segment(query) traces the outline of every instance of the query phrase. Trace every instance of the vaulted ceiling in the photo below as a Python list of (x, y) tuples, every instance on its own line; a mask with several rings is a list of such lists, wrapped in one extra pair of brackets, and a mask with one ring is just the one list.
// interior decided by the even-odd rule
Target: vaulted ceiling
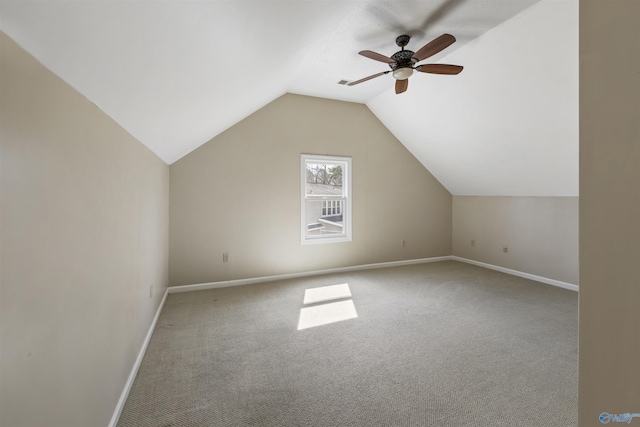
[[(0, 29), (97, 106), (170, 165), (183, 156), (286, 92), (367, 104), (377, 117), (453, 194), (535, 196), (577, 196), (578, 190), (578, 0), (381, 0), (347, 1), (299, 0), (123, 1), (1, 0), (0, 5)], [(340, 80), (352, 81), (388, 69), (385, 64), (362, 57), (356, 52), (367, 49), (389, 56), (399, 49), (394, 40), (400, 33), (412, 36), (407, 49), (415, 50), (443, 33), (453, 34), (458, 42), (422, 63), (440, 62), (464, 65), (464, 71), (455, 77), (420, 73), (411, 77), (408, 92), (398, 95), (393, 91), (394, 79), (388, 74), (355, 86), (339, 85)]]

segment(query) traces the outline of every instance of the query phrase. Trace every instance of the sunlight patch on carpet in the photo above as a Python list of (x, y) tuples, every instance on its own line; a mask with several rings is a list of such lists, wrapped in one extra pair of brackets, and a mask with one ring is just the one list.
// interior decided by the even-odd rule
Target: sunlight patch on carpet
[(358, 317), (352, 300), (345, 301), (342, 301), (324, 304), (316, 306), (302, 308), (300, 312), (299, 324), (297, 329), (301, 330), (351, 319)]
[(352, 297), (348, 284), (344, 283), (345, 284), (340, 284), (306, 289), (305, 292), (303, 304), (309, 304), (340, 299), (348, 298)]

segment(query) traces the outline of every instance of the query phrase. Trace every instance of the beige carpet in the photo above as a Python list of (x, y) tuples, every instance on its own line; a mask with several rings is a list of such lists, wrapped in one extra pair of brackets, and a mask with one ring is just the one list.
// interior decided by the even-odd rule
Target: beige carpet
[[(577, 367), (578, 297), (574, 292), (453, 261), (373, 270), (169, 295), (144, 359), (117, 426), (123, 427), (178, 426), (577, 426)], [(341, 293), (333, 300), (304, 304), (305, 290), (347, 283), (351, 296)], [(298, 330), (301, 311), (307, 325), (329, 321), (328, 314), (349, 319)]]

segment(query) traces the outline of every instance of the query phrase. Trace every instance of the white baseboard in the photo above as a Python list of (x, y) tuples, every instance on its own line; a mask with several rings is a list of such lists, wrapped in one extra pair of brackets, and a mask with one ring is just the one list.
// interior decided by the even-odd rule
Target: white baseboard
[(280, 280), (299, 278), (328, 274), (391, 267), (401, 266), (415, 264), (428, 263), (451, 260), (451, 256), (437, 257), (378, 263), (354, 266), (334, 268), (330, 269), (296, 273), (269, 276), (207, 283), (188, 285), (174, 286), (168, 288), (168, 293), (176, 293), (219, 288), (269, 282)]
[(548, 278), (514, 270), (490, 264), (455, 256), (451, 256), (449, 259), (462, 262), (502, 272), (508, 274), (532, 280), (570, 290), (578, 292), (579, 288), (577, 285)]
[(437, 257), (408, 260), (378, 263), (328, 269), (305, 272), (241, 279), (188, 285), (168, 287), (168, 293), (177, 293), (245, 285), (259, 283), (329, 274), (392, 267), (415, 264), (428, 263), (453, 260), (466, 263), (528, 279), (574, 291), (579, 291), (577, 285), (498, 266), (456, 256), (443, 256)]
[(109, 427), (116, 427), (129, 393), (133, 384), (149, 343), (154, 331), (156, 324), (165, 302), (168, 294), (168, 288), (164, 294), (163, 298), (159, 305), (154, 318), (150, 326), (146, 336), (130, 374), (123, 391), (117, 404), (109, 424)]

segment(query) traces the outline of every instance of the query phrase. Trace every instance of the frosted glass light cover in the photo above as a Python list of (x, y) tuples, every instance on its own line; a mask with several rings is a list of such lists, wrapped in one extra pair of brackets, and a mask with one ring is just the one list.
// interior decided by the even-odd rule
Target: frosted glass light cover
[(403, 80), (407, 79), (412, 75), (414, 70), (412, 68), (402, 67), (404, 68), (399, 68), (395, 70), (394, 70), (392, 74), (395, 79), (399, 80)]

